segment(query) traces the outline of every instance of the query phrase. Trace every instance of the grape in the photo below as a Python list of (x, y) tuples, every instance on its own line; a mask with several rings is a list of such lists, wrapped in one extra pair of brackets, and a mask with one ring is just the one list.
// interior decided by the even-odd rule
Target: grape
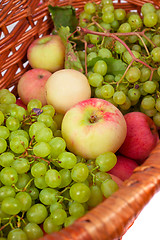
[(42, 104), (40, 100), (36, 99), (31, 99), (27, 105), (27, 109), (29, 113), (32, 112), (33, 109), (36, 108), (41, 109), (42, 108)]
[(28, 221), (32, 223), (40, 224), (45, 220), (48, 215), (47, 209), (43, 204), (37, 203), (30, 207), (26, 214)]
[(154, 12), (150, 12), (146, 14), (145, 13), (143, 20), (143, 22), (146, 27), (153, 27), (157, 24), (158, 20), (158, 17), (156, 13)]
[(46, 172), (45, 177), (45, 181), (48, 186), (52, 188), (54, 188), (58, 187), (61, 183), (61, 176), (59, 172), (55, 169), (50, 169)]
[(7, 186), (10, 186), (18, 181), (18, 175), (15, 169), (11, 167), (6, 167), (2, 169), (0, 173), (0, 179), (3, 184)]
[(38, 177), (43, 176), (46, 174), (47, 169), (46, 164), (45, 164), (42, 162), (37, 162), (39, 163), (35, 163), (31, 168), (31, 173), (34, 177)]
[(89, 14), (90, 14), (90, 15), (95, 13), (96, 9), (96, 8), (94, 4), (94, 3), (89, 2), (85, 4), (84, 7), (84, 11)]
[(102, 182), (106, 180), (107, 179), (111, 179), (111, 177), (108, 173), (99, 171), (95, 173), (95, 183), (97, 186), (101, 186)]
[[(131, 43), (136, 43), (138, 39), (139, 38), (135, 35), (132, 35), (128, 36), (128, 41)], [(134, 44), (132, 47), (133, 49)], [(139, 46), (139, 45), (138, 44), (138, 46)]]
[(18, 119), (14, 117), (11, 116), (7, 118), (6, 122), (6, 126), (10, 131), (14, 131), (18, 129), (20, 127), (20, 123)]
[(134, 51), (141, 52), (142, 50), (140, 45), (136, 44), (135, 43), (132, 47), (133, 52)]
[(53, 118), (51, 117), (52, 116), (46, 113), (42, 113), (38, 116), (37, 121), (40, 122), (41, 122), (45, 124), (47, 126), (45, 127), (50, 127), (51, 126), (53, 122)]
[(153, 81), (146, 81), (143, 85), (143, 87), (144, 91), (151, 94), (155, 92), (156, 88), (156, 83)]
[(153, 116), (153, 120), (156, 125), (156, 126), (160, 127), (160, 113), (158, 112)]
[(19, 121), (23, 121), (27, 114), (25, 109), (24, 108), (20, 106), (16, 106), (15, 109), (14, 113), (13, 115), (11, 110), (11, 116), (16, 117)]
[(41, 228), (38, 224), (34, 223), (28, 223), (23, 229), (23, 230), (26, 234), (28, 238), (26, 239), (34, 240), (38, 239), (43, 236), (43, 232)]
[(12, 138), (20, 135), (25, 137), (25, 139), (26, 137), (29, 142), (29, 135), (28, 134), (25, 130), (19, 129), (11, 132), (10, 131), (9, 142), (13, 139)]
[(102, 16), (102, 20), (106, 23), (112, 23), (113, 22), (115, 18), (114, 17), (114, 13), (110, 11), (105, 11)]
[(55, 110), (53, 106), (51, 105), (45, 105), (41, 108), (44, 114), (45, 112), (46, 114), (51, 116), (52, 118), (54, 116), (55, 112)]
[(4, 121), (4, 115), (2, 111), (0, 111), (0, 125), (2, 125)]
[(89, 172), (88, 168), (85, 163), (77, 163), (73, 168), (71, 171), (71, 176), (73, 180), (73, 181), (78, 182), (83, 182), (88, 178)]
[(93, 44), (98, 44), (100, 42), (101, 38), (100, 36), (93, 34), (88, 34), (90, 42)]
[(130, 25), (132, 30), (134, 30), (142, 28), (143, 24), (142, 20), (140, 16), (136, 14), (134, 14), (130, 15), (130, 17), (128, 18), (128, 22)]
[(71, 186), (70, 191), (70, 195), (73, 200), (78, 202), (81, 203), (87, 202), (89, 200), (91, 192), (89, 187), (86, 184), (82, 183), (75, 183)]
[(16, 228), (12, 230), (11, 230), (8, 234), (7, 240), (16, 240), (14, 239), (19, 240), (23, 240), (21, 239), (26, 240), (28, 240), (27, 234), (21, 229), (20, 228)]
[(5, 139), (4, 138), (0, 138), (0, 154), (6, 151), (7, 147), (7, 143)]
[(40, 188), (38, 189), (43, 189), (47, 187), (48, 187), (48, 186), (45, 180), (45, 176), (40, 176), (42, 177), (36, 177), (34, 180), (35, 187)]
[(93, 87), (98, 87), (102, 86), (103, 80), (104, 80), (103, 76), (99, 73), (91, 73), (88, 78), (89, 84)]
[(51, 152), (51, 148), (49, 144), (50, 143), (44, 142), (39, 142), (35, 144), (33, 148), (33, 153), (37, 156), (44, 158), (48, 156)]
[(101, 185), (101, 190), (104, 196), (107, 198), (110, 196), (119, 189), (118, 185), (114, 180), (110, 179), (106, 179)]
[[(98, 55), (99, 57), (104, 58), (111, 58), (112, 56), (112, 54), (110, 50), (106, 48), (101, 48), (100, 50), (99, 48)], [(105, 65), (103, 61), (102, 63)], [(101, 62), (100, 63), (101, 65)], [(105, 75), (105, 74), (104, 73), (104, 75)]]
[[(34, 200), (38, 199), (39, 193), (39, 191), (36, 187), (32, 186), (28, 188), (27, 191), (30, 195), (32, 199), (33, 200)], [(28, 175), (27, 174), (27, 176), (28, 176)]]
[(151, 55), (154, 62), (160, 62), (160, 47), (156, 47), (151, 51)]
[(119, 9), (115, 9), (114, 13), (115, 15), (115, 19), (119, 21), (121, 21), (125, 19), (126, 15), (126, 11), (124, 9), (118, 8)]
[(46, 127), (39, 129), (39, 131), (36, 131), (35, 136), (36, 143), (37, 142), (49, 142), (53, 137), (53, 133), (51, 129), (47, 127)]
[(124, 92), (122, 91), (116, 91), (113, 95), (113, 99), (115, 103), (120, 105), (125, 103), (126, 99), (126, 96)]
[(101, 86), (100, 89), (101, 94), (102, 98), (107, 99), (112, 97), (115, 91), (112, 85), (108, 84)]
[(43, 228), (46, 233), (49, 234), (54, 233), (52, 232), (57, 232), (62, 228), (61, 225), (59, 225), (55, 224), (51, 216), (50, 216), (46, 218), (43, 224)]
[(146, 67), (143, 67), (139, 70), (141, 71), (140, 82), (144, 82), (148, 80), (149, 80), (151, 72), (151, 70), (150, 69)]
[(18, 192), (15, 197), (15, 199), (17, 199), (20, 203), (21, 207), (21, 211), (26, 211), (31, 207), (32, 203), (32, 199), (29, 193), (25, 192)]
[(149, 13), (150, 12), (155, 12), (156, 10), (153, 4), (149, 3), (144, 3), (141, 8), (141, 12), (143, 15), (143, 16)]
[(87, 202), (88, 206), (91, 207), (95, 207), (103, 201), (103, 196), (100, 186), (94, 185), (93, 184), (90, 188), (91, 194), (89, 200)]
[(67, 219), (67, 214), (65, 210), (63, 209), (57, 208), (59, 209), (57, 209), (53, 212), (51, 212), (51, 216), (52, 220), (55, 225), (62, 225), (65, 221), (66, 217)]
[(30, 165), (27, 159), (25, 158), (19, 158), (15, 159), (11, 164), (11, 167), (15, 169), (18, 174), (22, 174), (28, 172), (30, 168)]
[(117, 41), (115, 43), (115, 48), (114, 48), (116, 53), (121, 54), (125, 52), (126, 50), (125, 46), (121, 43), (121, 42)]
[(141, 102), (141, 107), (146, 110), (149, 110), (154, 108), (155, 104), (155, 100), (152, 96), (148, 95), (144, 97), (143, 98)]
[(157, 111), (159, 111), (160, 113), (160, 98), (156, 99), (155, 108), (156, 106)]
[(139, 80), (141, 75), (141, 72), (138, 67), (134, 66), (136, 67), (129, 67), (131, 68), (127, 71), (126, 75), (126, 79), (131, 83), (133, 83)]
[(34, 135), (35, 137), (36, 132), (39, 132), (40, 129), (46, 127), (46, 125), (42, 122), (35, 122), (30, 126), (29, 131), (29, 135), (31, 139)]
[(10, 186), (2, 186), (0, 189), (0, 202), (1, 202), (7, 197), (13, 197), (14, 198), (16, 194), (14, 188), (13, 188)]
[(57, 158), (60, 153), (64, 152), (66, 148), (66, 144), (65, 140), (61, 137), (54, 137), (56, 138), (52, 138), (49, 142), (50, 147), (51, 145), (51, 155), (53, 158)]
[(58, 159), (59, 166), (66, 169), (71, 169), (75, 166), (77, 162), (77, 158), (76, 157), (73, 153), (69, 152), (61, 152), (63, 153), (59, 154)]
[(129, 98), (129, 97), (126, 96), (126, 101), (122, 104), (120, 105), (120, 109), (123, 110), (129, 110), (131, 106), (131, 102)]
[(107, 152), (102, 154), (101, 154), (96, 158), (95, 162), (97, 166), (99, 166), (100, 171), (105, 172), (106, 172), (112, 169), (115, 165), (117, 161), (117, 159), (116, 155), (112, 152)]
[(83, 205), (83, 204), (76, 202), (72, 202), (69, 206), (69, 214), (76, 217), (77, 218), (82, 217), (85, 213), (85, 209)]
[(26, 186), (30, 180), (31, 179), (29, 175), (26, 173), (22, 174), (18, 174), (18, 181), (15, 183), (17, 184), (15, 184), (18, 189), (23, 189), (25, 186), (26, 188)]
[(61, 177), (61, 184), (57, 187), (62, 188), (67, 187), (71, 182), (72, 181), (71, 174), (70, 170), (66, 169), (61, 169), (59, 172), (59, 173)]
[(23, 153), (26, 149), (28, 147), (29, 143), (27, 138), (21, 135), (16, 135), (18, 136), (13, 137), (10, 142), (10, 148), (13, 152), (18, 154)]
[(139, 100), (139, 99), (141, 95), (141, 93), (139, 89), (134, 88), (130, 88), (128, 92), (128, 97), (130, 100), (131, 101), (135, 101)]
[(151, 38), (153, 39), (151, 39), (154, 44), (158, 47), (160, 47), (160, 34), (156, 34)]
[(67, 227), (73, 224), (77, 218), (74, 216), (70, 216), (66, 218), (64, 223), (64, 227)]
[(54, 215), (54, 211), (59, 208), (62, 209), (63, 207), (63, 206), (60, 202), (56, 202), (50, 205), (50, 212), (53, 212)]
[(127, 23), (122, 23), (119, 28), (118, 31), (118, 32), (122, 33), (126, 33), (131, 32), (131, 28), (130, 24), (126, 22)]
[(22, 207), (22, 206), (19, 200), (13, 197), (7, 197), (4, 199), (3, 200), (1, 204), (1, 207), (3, 212), (8, 214), (11, 215), (15, 215), (19, 213), (21, 211)]
[(57, 190), (50, 188), (46, 187), (48, 188), (45, 188), (41, 190), (39, 196), (39, 200), (40, 200), (42, 204), (46, 205), (50, 205), (56, 202), (57, 201), (57, 197), (58, 193)]
[(16, 99), (15, 95), (10, 92), (5, 93), (7, 94), (2, 94), (0, 97), (0, 103), (9, 104), (16, 103)]
[(102, 12), (103, 14), (109, 12), (114, 12), (114, 8), (113, 4), (105, 4), (102, 8)]

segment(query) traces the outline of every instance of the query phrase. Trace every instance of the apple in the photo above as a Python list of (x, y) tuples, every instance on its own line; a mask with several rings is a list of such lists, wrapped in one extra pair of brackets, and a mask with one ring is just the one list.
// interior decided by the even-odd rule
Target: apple
[(121, 154), (129, 158), (136, 160), (138, 164), (142, 164), (147, 157), (148, 157), (150, 153), (156, 145), (159, 139), (158, 131), (156, 126), (152, 119), (148, 116), (145, 114), (141, 112), (131, 112), (124, 115), (124, 116), (127, 126), (127, 135), (124, 142), (120, 148), (119, 151)]
[(123, 183), (123, 180), (117, 176), (113, 174), (109, 173), (109, 174), (113, 180), (117, 183), (119, 187), (121, 187)]
[(43, 105), (47, 104), (45, 93), (45, 85), (48, 79), (52, 74), (52, 73), (46, 70), (36, 68), (38, 69), (33, 69), (29, 70), (23, 74), (18, 83), (17, 87), (17, 91), (20, 98), (25, 105), (27, 105), (30, 100), (33, 99), (38, 99), (42, 102), (42, 106)]
[(53, 73), (54, 72), (64, 67), (65, 53), (65, 47), (59, 35), (47, 35), (33, 41), (29, 47), (27, 51), (27, 56), (29, 63), (30, 64), (32, 68), (41, 68), (49, 71)]
[(18, 99), (17, 97), (16, 102), (17, 105), (22, 107), (26, 110), (27, 110), (27, 106), (26, 106), (19, 97)]
[(138, 168), (138, 164), (135, 161), (135, 160), (125, 157), (119, 154), (117, 154), (117, 162), (115, 166), (107, 173), (112, 174), (116, 176), (122, 180), (123, 181), (127, 179), (132, 175), (133, 171), (137, 166)]
[(95, 159), (99, 155), (108, 151), (115, 152), (120, 148), (125, 139), (127, 131), (127, 126), (124, 118), (120, 110), (111, 103), (105, 100), (96, 98), (90, 98), (90, 99), (82, 101), (76, 104), (66, 112), (62, 121), (61, 129), (62, 135), (67, 144), (67, 148), (72, 152), (77, 155), (79, 155), (87, 159)]
[(55, 109), (57, 113), (59, 113), (64, 114), (67, 110), (80, 101), (88, 99), (91, 97), (91, 88), (87, 78), (84, 74), (76, 70), (72, 69), (64, 69), (57, 71), (50, 76), (46, 83), (46, 95), (47, 103), (52, 105)]

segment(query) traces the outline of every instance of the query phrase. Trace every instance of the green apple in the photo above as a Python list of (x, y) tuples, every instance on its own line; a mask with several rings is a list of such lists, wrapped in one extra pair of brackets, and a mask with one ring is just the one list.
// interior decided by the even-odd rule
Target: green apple
[(65, 53), (65, 47), (61, 39), (58, 35), (47, 35), (33, 41), (29, 47), (27, 51), (27, 57), (32, 68), (39, 68), (47, 70), (53, 73), (54, 72), (64, 67)]
[(105, 152), (110, 151), (115, 153), (120, 147), (123, 143), (125, 139), (127, 133), (127, 129), (126, 122), (122, 114), (119, 109), (109, 102), (105, 100), (96, 98), (90, 98), (90, 99), (82, 101), (76, 104), (66, 112), (62, 121), (61, 132), (62, 130), (62, 135), (66, 142), (68, 149), (75, 154), (83, 157), (87, 159), (95, 159), (99, 155)]

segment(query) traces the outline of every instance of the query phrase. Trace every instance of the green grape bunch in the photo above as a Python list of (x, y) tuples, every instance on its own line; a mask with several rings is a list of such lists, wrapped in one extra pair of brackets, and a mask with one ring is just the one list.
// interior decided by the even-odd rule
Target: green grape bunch
[(61, 126), (62, 116), (58, 116), (54, 109), (51, 105), (42, 106), (42, 103), (37, 99), (32, 99), (27, 105), (27, 110), (17, 105), (15, 96), (8, 89), (2, 89), (0, 92), (0, 238), (7, 239), (22, 239), (26, 240), (33, 239), (38, 239), (44, 235), (44, 233), (50, 234), (70, 225), (77, 219), (85, 214), (92, 208), (96, 206), (111, 195), (118, 190), (119, 186), (112, 178), (108, 171), (114, 167), (117, 161), (117, 157), (114, 153), (110, 152), (100, 155), (95, 159), (91, 161), (83, 158), (74, 154), (67, 149), (66, 143), (61, 134)]

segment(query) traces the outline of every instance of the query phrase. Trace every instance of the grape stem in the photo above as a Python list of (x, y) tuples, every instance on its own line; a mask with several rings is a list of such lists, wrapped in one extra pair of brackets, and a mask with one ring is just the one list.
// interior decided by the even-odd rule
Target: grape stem
[[(118, 33), (102, 32), (98, 32), (90, 30), (86, 28), (83, 28), (79, 26), (78, 25), (77, 30), (80, 32), (84, 34), (92, 34), (101, 36), (110, 37), (111, 37), (118, 41), (122, 44), (123, 44), (130, 54), (132, 58), (132, 59), (131, 63), (136, 62), (138, 62), (149, 68), (151, 71), (150, 79), (148, 80), (152, 80), (153, 72), (158, 69), (156, 68), (154, 68), (149, 65), (145, 62), (135, 57), (132, 51), (131, 50), (123, 40), (118, 37), (119, 36), (135, 35), (140, 36), (140, 35), (145, 37), (149, 42), (153, 42), (144, 34), (146, 30), (144, 30), (141, 32), (136, 32), (122, 33)], [(123, 76), (120, 80), (118, 84), (119, 84), (126, 74), (128, 70), (130, 68), (127, 68), (127, 71), (126, 70)], [(142, 38), (142, 40), (144, 45), (146, 46), (143, 40)], [(131, 64), (128, 65), (131, 66)], [(148, 52), (148, 49), (147, 50)]]

